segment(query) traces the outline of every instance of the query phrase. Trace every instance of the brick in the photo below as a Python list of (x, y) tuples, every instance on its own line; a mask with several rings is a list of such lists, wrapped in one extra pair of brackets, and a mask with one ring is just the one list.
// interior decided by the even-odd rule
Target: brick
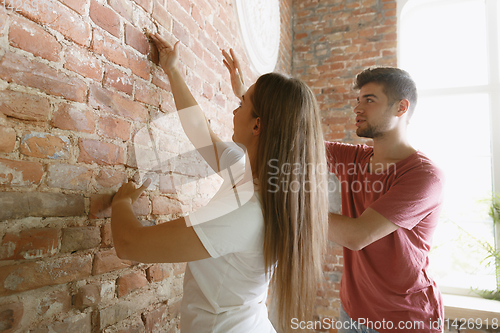
[(146, 272), (147, 279), (150, 283), (159, 282), (169, 277), (170, 275), (169, 269), (165, 268), (166, 264), (154, 264), (147, 269)]
[(86, 167), (66, 164), (55, 164), (48, 167), (47, 184), (49, 187), (84, 191), (88, 190), (92, 176), (92, 171)]
[(92, 50), (97, 53), (103, 55), (108, 59), (113, 62), (124, 67), (131, 69), (133, 73), (145, 79), (149, 79), (150, 71), (150, 66), (147, 59), (139, 57), (134, 51), (128, 50), (106, 33), (98, 29), (94, 29), (93, 33), (93, 37), (91, 45)]
[(172, 263), (174, 270), (173, 275), (176, 276), (184, 273), (186, 269), (186, 263), (174, 263), (173, 265)]
[(146, 80), (149, 80), (151, 69), (151, 67), (149, 63), (149, 60), (145, 57), (138, 56), (135, 52), (127, 51), (128, 56), (129, 60), (129, 67), (135, 75), (136, 75)]
[[(173, 23), (173, 27), (172, 32), (175, 37), (182, 42), (185, 46), (189, 46), (190, 44), (190, 34), (188, 30), (184, 28), (181, 24), (174, 20)], [(182, 60), (184, 58), (180, 57), (181, 61)]]
[(127, 93), (128, 95), (132, 95), (133, 90), (132, 81), (131, 77), (125, 73), (115, 68), (110, 66), (106, 66), (106, 70), (104, 82), (105, 86), (114, 88), (123, 92)]
[(10, 6), (17, 9), (22, 15), (35, 22), (40, 23), (58, 31), (66, 37), (81, 45), (88, 45), (91, 34), (91, 28), (89, 24), (82, 19), (82, 17), (61, 3), (55, 0), (45, 0), (41, 2), (37, 0), (24, 0), (21, 7), (16, 0), (4, 0), (6, 6)]
[(174, 112), (176, 111), (175, 102), (173, 96), (170, 92), (166, 91), (162, 91), (161, 94), (161, 109), (165, 112)]
[(74, 72), (98, 82), (102, 81), (104, 71), (103, 70), (101, 61), (98, 59), (91, 53), (88, 50), (77, 47), (71, 46), (67, 48), (65, 53), (66, 57), (66, 61), (63, 67)]
[(98, 3), (97, 1), (91, 0), (90, 4), (89, 15), (93, 22), (116, 37), (120, 37), (120, 16), (111, 9)]
[(53, 322), (47, 325), (43, 325), (34, 330), (29, 331), (35, 333), (63, 332), (92, 333), (91, 314), (87, 313), (88, 314), (79, 314), (65, 319), (61, 321)]
[(159, 1), (154, 1), (154, 6), (152, 14), (154, 20), (161, 25), (168, 31), (170, 31), (172, 23), (172, 17), (165, 7), (161, 5)]
[(180, 311), (181, 301), (179, 300), (168, 304), (168, 316), (169, 320), (179, 317), (180, 313)]
[(113, 189), (117, 190), (120, 185), (127, 181), (127, 176), (124, 171), (106, 168), (102, 168), (96, 178), (97, 188)]
[[(198, 33), (198, 26), (195, 21), (190, 14), (190, 10), (189, 9), (190, 5), (189, 1), (183, 1), (185, 9), (181, 6), (179, 1), (175, 0), (166, 0), (167, 4), (167, 9), (171, 16), (188, 29), (191, 35), (196, 36)], [(214, 15), (214, 20), (216, 20), (218, 16)], [(222, 7), (219, 8), (222, 10)]]
[(143, 309), (147, 307), (151, 304), (158, 302), (156, 297), (148, 295), (141, 295), (141, 297), (138, 297), (132, 300), (124, 300), (106, 308), (103, 308), (98, 311), (96, 319), (96, 325), (100, 331), (104, 331), (104, 328), (117, 323), (129, 317), (135, 313), (140, 313)]
[(151, 13), (153, 8), (153, 1), (151, 0), (134, 0), (135, 3), (144, 9), (147, 13)]
[(153, 85), (146, 83), (142, 80), (139, 79), (134, 81), (135, 89), (135, 94), (134, 96), (135, 100), (141, 102), (158, 107), (160, 106), (160, 101), (161, 97), (160, 93)]
[(16, 141), (16, 133), (14, 129), (9, 127), (4, 126), (0, 126), (0, 153), (9, 153), (13, 151), (15, 147)]
[(46, 121), (48, 118), (50, 110), (50, 105), (49, 100), (45, 97), (39, 95), (7, 90), (0, 91), (0, 112), (7, 116), (22, 120), (37, 121)]
[(163, 305), (158, 308), (154, 310), (147, 313), (142, 314), (143, 321), (145, 324), (146, 332), (153, 332), (158, 330), (163, 327), (165, 327), (168, 323), (168, 307), (165, 305)]
[(167, 76), (163, 71), (161, 68), (157, 68), (154, 72), (153, 78), (152, 79), (152, 83), (160, 88), (164, 90), (170, 91), (172, 89), (171, 88), (168, 77)]
[(124, 328), (118, 330), (117, 333), (141, 333), (146, 332), (144, 324), (141, 319), (136, 323), (131, 325)]
[(203, 96), (210, 100), (211, 99), (212, 99), (214, 95), (213, 91), (213, 87), (207, 83), (205, 81), (203, 84)]
[(133, 291), (148, 285), (148, 281), (143, 271), (137, 271), (139, 272), (134, 272), (118, 278), (117, 281), (117, 295), (119, 298), (125, 296)]
[(99, 247), (101, 240), (100, 235), (100, 231), (98, 227), (73, 227), (62, 229), (61, 247), (60, 252), (64, 253), (90, 249)]
[(0, 306), (0, 328), (2, 331), (2, 333), (12, 333), (16, 332), (19, 327), (23, 317), (24, 312), (24, 308), (23, 303), (19, 302), (17, 303), (11, 303)]
[(92, 271), (92, 275), (98, 275), (109, 272), (128, 267), (132, 265), (132, 261), (123, 260), (119, 259), (116, 255), (114, 248), (110, 250), (102, 251), (95, 254), (93, 266)]
[(199, 6), (194, 6), (193, 5), (191, 14), (193, 18), (202, 30), (205, 26), (205, 18), (198, 7)]
[(33, 229), (21, 231), (19, 234), (8, 233), (3, 237), (0, 249), (0, 260), (34, 259), (48, 257), (52, 256), (56, 254), (59, 242), (58, 233), (58, 229), (50, 228), (46, 228), (42, 229)]
[(38, 62), (34, 60), (30, 60), (21, 55), (9, 52), (7, 52), (0, 61), (0, 77), (6, 81), (28, 86), (39, 89), (49, 94), (61, 96), (73, 101), (82, 102), (86, 101), (87, 90), (87, 86), (85, 82), (80, 79), (73, 77), (52, 68), (47, 65)]
[(109, 223), (107, 223), (101, 226), (101, 247), (106, 248), (113, 247), (113, 242), (111, 224)]
[(388, 10), (384, 12), (384, 17), (395, 17), (397, 14), (397, 10), (395, 9), (391, 10)]
[(98, 29), (93, 29), (93, 35), (91, 45), (91, 49), (96, 53), (104, 55), (107, 59), (115, 63), (123, 66), (128, 68), (128, 63), (127, 54), (123, 46), (110, 36), (103, 31)]
[(83, 15), (85, 14), (85, 10), (86, 4), (89, 2), (86, 0), (61, 0), (62, 4), (63, 3), (70, 8), (77, 12), (81, 15)]
[(99, 285), (93, 284), (82, 286), (77, 293), (74, 298), (74, 306), (79, 309), (85, 309), (83, 308), (94, 306), (99, 304), (101, 300), (100, 289)]
[(21, 139), (19, 152), (25, 155), (33, 157), (54, 159), (58, 160), (67, 159), (70, 157), (69, 145), (70, 147), (69, 137), (63, 136), (53, 135), (49, 133), (35, 132), (31, 132), (24, 135)]
[(92, 107), (97, 109), (127, 118), (134, 121), (144, 122), (148, 119), (149, 112), (147, 108), (141, 104), (133, 101), (119, 94), (102, 88), (95, 85), (90, 86), (89, 103)]
[(68, 312), (71, 310), (72, 302), (72, 298), (70, 293), (66, 290), (59, 291), (55, 291), (41, 297), (38, 302), (36, 306), (36, 311), (38, 315), (46, 317)]
[(79, 194), (47, 193), (39, 192), (29, 192), (25, 193), (17, 192), (0, 192), (0, 220), (20, 218), (29, 216), (48, 217), (81, 216), (85, 214), (85, 206), (84, 197)]
[(0, 8), (0, 35), (2, 35), (2, 32), (5, 26), (6, 26), (6, 21), (7, 23), (8, 16), (6, 12), (5, 8)]
[[(198, 38), (203, 47), (209, 51), (215, 56), (219, 56), (220, 54), (220, 50), (219, 48), (209, 36), (208, 38), (206, 31), (200, 31)], [(210, 24), (207, 23), (205, 28), (210, 27)], [(210, 81), (212, 80), (208, 81), (206, 82), (212, 82)]]
[(10, 186), (28, 186), (34, 184), (39, 184), (43, 175), (43, 168), (41, 164), (37, 162), (21, 161), (16, 161), (5, 159), (0, 159), (0, 184)]
[(159, 196), (153, 196), (152, 199), (153, 207), (152, 214), (159, 215), (177, 214), (182, 212), (181, 203), (176, 200), (167, 197)]
[(13, 15), (9, 28), (9, 43), (14, 47), (22, 49), (35, 55), (51, 61), (59, 61), (62, 47), (56, 39), (56, 38), (44, 30), (38, 25), (22, 17), (14, 17)]
[(117, 146), (113, 144), (89, 139), (84, 139), (80, 138), (79, 143), (80, 153), (78, 158), (78, 162), (89, 163), (96, 163), (100, 165), (114, 165), (123, 164), (124, 160), (124, 155), (123, 148)]
[(84, 106), (80, 104), (76, 104), (62, 103), (54, 114), (51, 121), (51, 125), (58, 128), (68, 130), (79, 132), (91, 133), (95, 133), (95, 128), (96, 118), (94, 113), (91, 108)]
[(130, 139), (130, 135), (131, 127), (129, 122), (121, 119), (108, 116), (104, 116), (100, 118), (99, 127), (99, 133), (106, 137), (123, 139), (121, 140), (126, 141)]
[(125, 24), (125, 44), (129, 45), (144, 55), (148, 55), (150, 50), (149, 43), (148, 39), (144, 33), (130, 24)]
[(133, 20), (133, 6), (131, 2), (127, 0), (108, 0), (109, 4), (119, 15), (127, 20), (127, 21), (132, 22)]
[(0, 272), (0, 296), (5, 296), (29, 290), (36, 289), (46, 286), (61, 284), (83, 279), (89, 277), (91, 272), (92, 261), (90, 255), (84, 256), (76, 256), (52, 259), (44, 261), (31, 262), (18, 265), (3, 266)]

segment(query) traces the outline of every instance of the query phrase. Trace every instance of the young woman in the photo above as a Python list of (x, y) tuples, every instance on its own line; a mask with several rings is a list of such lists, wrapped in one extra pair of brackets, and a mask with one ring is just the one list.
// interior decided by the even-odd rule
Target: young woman
[[(215, 171), (233, 170), (230, 177), (225, 176), (223, 184), (213, 200), (199, 210), (179, 219), (151, 227), (143, 227), (134, 216), (131, 205), (148, 186), (137, 187), (130, 182), (120, 188), (112, 202), (112, 231), (117, 254), (120, 258), (143, 262), (189, 262), (185, 273), (183, 298), (181, 310), (181, 332), (252, 332), (259, 333), (276, 332), (268, 318), (266, 300), (270, 282), (277, 321), (276, 331), (286, 332), (291, 330), (292, 317), (298, 320), (312, 320), (318, 279), (321, 273), (321, 262), (327, 234), (327, 185), (325, 165), (325, 153), (319, 113), (313, 93), (303, 82), (274, 73), (263, 75), (241, 97), (241, 104), (234, 112), (234, 142), (245, 147), (248, 162), (244, 168), (244, 153), (233, 145), (224, 143), (213, 133), (177, 68), (178, 42), (173, 46), (156, 33), (152, 38), (159, 50), (161, 66), (169, 78), (182, 125), (188, 136), (198, 149), (201, 132), (206, 132), (212, 148), (199, 151)], [(226, 209), (220, 198), (238, 187), (246, 177), (251, 180), (255, 193), (237, 208)], [(231, 79), (237, 78), (233, 59), (226, 53), (225, 64), (231, 72)], [(208, 215), (217, 217), (206, 220)]]

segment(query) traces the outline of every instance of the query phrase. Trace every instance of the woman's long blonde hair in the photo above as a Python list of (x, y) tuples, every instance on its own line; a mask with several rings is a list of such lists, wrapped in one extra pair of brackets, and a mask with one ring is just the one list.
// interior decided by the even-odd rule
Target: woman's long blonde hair
[(312, 320), (318, 284), (322, 271), (321, 265), (323, 252), (326, 246), (328, 209), (326, 164), (325, 149), (319, 112), (315, 98), (311, 90), (304, 82), (275, 73), (262, 75), (256, 82), (253, 97), (254, 117), (261, 117), (261, 129), (257, 156), (257, 169), (265, 226), (264, 252), (265, 264), (269, 272), (275, 271), (271, 281), (272, 299), (277, 310), (278, 330), (285, 332), (291, 330), (291, 319)]

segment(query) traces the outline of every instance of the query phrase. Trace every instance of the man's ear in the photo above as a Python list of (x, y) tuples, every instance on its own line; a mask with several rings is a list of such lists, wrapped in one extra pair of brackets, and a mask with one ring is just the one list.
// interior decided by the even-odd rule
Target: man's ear
[(405, 99), (403, 99), (399, 101), (398, 104), (397, 116), (399, 117), (403, 115), (409, 110), (410, 104), (409, 100)]
[(258, 136), (260, 134), (261, 128), (261, 121), (260, 117), (256, 117), (255, 120), (254, 125), (252, 131), (254, 136)]

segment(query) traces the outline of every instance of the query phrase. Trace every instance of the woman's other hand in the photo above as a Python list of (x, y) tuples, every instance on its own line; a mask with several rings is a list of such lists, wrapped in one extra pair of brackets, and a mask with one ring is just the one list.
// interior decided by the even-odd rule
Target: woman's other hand
[(165, 72), (167, 74), (173, 70), (177, 68), (177, 66), (179, 55), (178, 47), (179, 41), (176, 42), (173, 46), (157, 33), (153, 33), (155, 34), (150, 34), (150, 36), (157, 48), (159, 53), (159, 58), (160, 64), (162, 68)]
[(244, 83), (243, 76), (238, 59), (235, 55), (233, 49), (230, 49), (230, 55), (223, 49), (222, 52), (224, 57), (223, 62), (230, 74), (231, 78), (231, 84), (234, 92), (237, 97), (241, 99), (244, 94), (246, 90)]
[(112, 201), (112, 205), (121, 202), (127, 202), (133, 204), (139, 197), (149, 186), (151, 183), (151, 179), (147, 179), (143, 184), (143, 185), (136, 189), (135, 183), (131, 181), (123, 184), (114, 196)]

